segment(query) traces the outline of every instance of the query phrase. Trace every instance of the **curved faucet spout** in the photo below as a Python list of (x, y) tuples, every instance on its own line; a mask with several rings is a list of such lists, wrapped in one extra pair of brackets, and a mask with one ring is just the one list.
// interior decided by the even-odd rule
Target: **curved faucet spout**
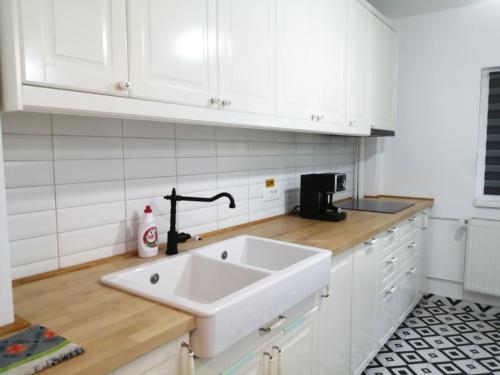
[(176, 230), (176, 203), (179, 201), (187, 201), (208, 202), (212, 202), (221, 198), (225, 197), (229, 199), (229, 207), (233, 209), (237, 206), (236, 205), (233, 196), (227, 192), (223, 192), (216, 195), (212, 197), (193, 197), (177, 195), (174, 187), (171, 194), (164, 196), (164, 199), (172, 201), (171, 202), (170, 225), (170, 229), (168, 233), (167, 248), (167, 254), (172, 255), (177, 254), (177, 250), (178, 234)]

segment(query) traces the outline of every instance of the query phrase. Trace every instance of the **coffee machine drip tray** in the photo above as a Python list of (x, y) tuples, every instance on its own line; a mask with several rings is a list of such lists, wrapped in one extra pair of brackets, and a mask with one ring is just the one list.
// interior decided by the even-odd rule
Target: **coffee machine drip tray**
[(391, 201), (383, 201), (376, 199), (360, 199), (356, 200), (350, 199), (349, 200), (341, 201), (335, 203), (337, 207), (344, 209), (350, 210), (367, 211), (372, 212), (387, 213), (391, 214), (399, 212), (405, 209), (414, 205), (414, 203), (410, 203)]

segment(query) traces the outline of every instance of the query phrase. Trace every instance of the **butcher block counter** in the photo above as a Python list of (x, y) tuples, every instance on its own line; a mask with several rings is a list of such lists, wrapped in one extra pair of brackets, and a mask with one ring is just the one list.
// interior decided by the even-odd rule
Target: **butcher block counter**
[[(127, 255), (84, 265), (70, 270), (60, 270), (53, 273), (14, 282), (15, 313), (32, 323), (46, 326), (85, 348), (85, 354), (49, 369), (43, 374), (105, 374), (129, 362), (182, 335), (195, 329), (195, 319), (193, 315), (100, 284), (99, 279), (103, 275), (163, 257), (163, 255), (147, 260)], [(253, 235), (327, 249), (335, 256), (433, 205), (432, 199), (382, 197), (377, 199), (395, 200), (414, 203), (414, 205), (396, 214), (387, 214), (357, 211), (348, 211), (347, 220), (336, 223), (303, 219), (297, 216), (287, 215), (207, 234), (199, 241), (192, 241), (179, 245), (180, 251), (185, 251), (241, 234)]]

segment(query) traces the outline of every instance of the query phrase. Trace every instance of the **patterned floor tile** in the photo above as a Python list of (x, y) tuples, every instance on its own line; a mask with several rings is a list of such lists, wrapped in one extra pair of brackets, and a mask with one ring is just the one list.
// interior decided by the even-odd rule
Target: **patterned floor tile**
[(432, 295), (426, 295), (417, 305), (408, 317), (395, 332), (367, 368), (363, 374), (372, 375), (500, 375), (500, 308), (483, 305)]

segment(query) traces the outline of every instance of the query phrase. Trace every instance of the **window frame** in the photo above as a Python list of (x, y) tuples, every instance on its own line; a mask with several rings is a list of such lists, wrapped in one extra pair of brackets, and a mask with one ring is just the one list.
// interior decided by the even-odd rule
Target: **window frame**
[(481, 75), (480, 109), (479, 124), (479, 131), (477, 149), (476, 185), (476, 195), (474, 203), (475, 207), (500, 208), (500, 195), (485, 195), (484, 193), (486, 154), (487, 132), (489, 97), (489, 77), (491, 72), (500, 72), (500, 67), (483, 69)]

